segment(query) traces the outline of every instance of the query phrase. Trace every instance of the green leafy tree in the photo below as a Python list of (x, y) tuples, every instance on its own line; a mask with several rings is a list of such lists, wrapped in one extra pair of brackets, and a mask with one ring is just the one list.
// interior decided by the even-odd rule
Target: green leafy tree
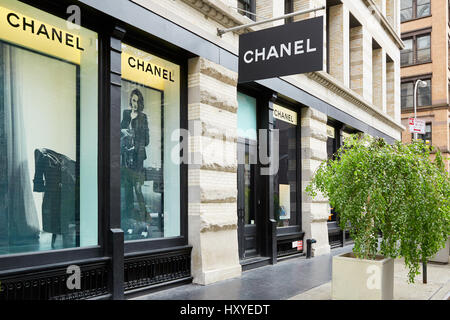
[[(375, 259), (377, 255), (394, 258), (403, 257), (408, 270), (409, 281), (414, 283), (414, 277), (418, 275), (421, 261), (426, 261), (434, 255), (443, 247), (450, 233), (450, 183), (448, 174), (445, 170), (443, 159), (439, 151), (419, 140), (409, 144), (396, 143), (392, 145), (388, 144), (382, 139), (361, 135), (350, 135), (333, 158), (321, 164), (306, 190), (312, 197), (316, 197), (320, 191), (329, 200), (330, 204), (340, 215), (340, 228), (348, 229), (354, 241), (353, 252), (357, 258)], [(431, 152), (436, 152), (435, 160), (431, 162), (430, 157)]]

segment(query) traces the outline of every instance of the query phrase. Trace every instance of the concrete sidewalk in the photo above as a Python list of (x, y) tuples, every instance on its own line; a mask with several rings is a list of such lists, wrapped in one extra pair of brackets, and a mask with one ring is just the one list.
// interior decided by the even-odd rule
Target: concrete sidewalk
[(134, 300), (286, 300), (294, 296), (331, 281), (331, 263), (333, 255), (349, 252), (353, 249), (351, 245), (343, 248), (334, 249), (331, 254), (308, 259), (303, 257), (290, 259), (282, 261), (274, 265), (270, 265), (243, 272), (241, 277), (226, 280), (205, 286), (194, 284), (185, 285), (138, 297), (132, 298)]
[[(278, 263), (243, 272), (241, 277), (227, 280), (204, 286), (193, 284), (185, 285), (133, 298), (130, 300), (331, 300), (331, 269), (333, 256), (352, 251), (352, 245), (342, 248), (333, 249), (330, 254), (309, 259), (303, 257), (285, 260)], [(407, 284), (407, 272), (402, 261), (398, 259), (395, 263), (394, 298), (403, 300), (416, 299), (422, 300), (433, 299), (441, 300), (448, 298), (450, 291), (450, 265), (444, 265), (428, 264), (428, 284), (423, 285), (421, 275), (417, 277), (415, 284)]]
[[(407, 282), (407, 270), (403, 261), (403, 259), (396, 259), (394, 267), (394, 300), (450, 300), (450, 264), (445, 265), (430, 263), (427, 266), (427, 284), (422, 284), (422, 273), (415, 278), (415, 283), (411, 284)], [(307, 291), (306, 291), (291, 298), (288, 300), (331, 300), (331, 281)]]

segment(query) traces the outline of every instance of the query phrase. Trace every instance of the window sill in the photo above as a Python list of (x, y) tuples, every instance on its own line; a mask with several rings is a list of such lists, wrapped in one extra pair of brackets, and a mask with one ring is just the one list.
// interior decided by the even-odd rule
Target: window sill
[[(417, 107), (417, 112), (421, 112), (430, 111), (438, 109), (448, 109), (450, 106), (449, 104), (436, 104), (432, 105), (424, 106)], [(412, 107), (408, 107), (410, 108), (405, 108), (401, 109), (401, 113), (402, 115), (409, 114), (413, 114), (414, 112), (414, 108)], [(405, 119), (407, 118), (403, 118), (401, 119)]]
[(421, 65), (428, 64), (432, 63), (432, 60), (428, 60), (428, 61), (416, 63), (404, 65), (401, 65), (401, 68), (411, 67), (413, 66), (417, 66)]
[(432, 17), (432, 14), (429, 15), (417, 18), (415, 18), (407, 20), (401, 21), (401, 24), (405, 23), (409, 23), (410, 22), (419, 20), (427, 18)]
[[(414, 111), (414, 107), (411, 107), (407, 108), (401, 108), (401, 113), (413, 113)], [(433, 106), (431, 105), (427, 105), (425, 106), (418, 106), (416, 107), (417, 111), (431, 108)]]

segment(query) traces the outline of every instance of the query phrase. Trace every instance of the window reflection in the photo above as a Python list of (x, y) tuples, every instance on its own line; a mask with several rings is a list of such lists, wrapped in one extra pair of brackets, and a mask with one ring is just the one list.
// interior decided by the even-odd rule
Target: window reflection
[(8, 24), (3, 25), (0, 34), (0, 254), (8, 254), (70, 248), (96, 245), (98, 241), (97, 188), (97, 130), (98, 118), (97, 61), (98, 53), (96, 48), (97, 34), (83, 27), (68, 31), (65, 20), (16, 1), (2, 0), (0, 11), (11, 16), (26, 18), (30, 25), (40, 23), (40, 30), (52, 30), (55, 34), (70, 35), (79, 44), (75, 47), (68, 47), (61, 41), (43, 36), (29, 37), (33, 28), (15, 28)]
[(121, 148), (121, 226), (124, 231), (126, 241), (133, 240), (150, 239), (171, 237), (180, 235), (180, 165), (171, 159), (172, 150), (179, 147), (178, 142), (172, 139), (172, 133), (179, 128), (180, 119), (179, 110), (180, 97), (179, 66), (156, 56), (123, 43), (122, 54), (122, 92), (120, 144)]
[(274, 119), (274, 129), (279, 129), (279, 168), (278, 172), (274, 177), (274, 216), (278, 227), (286, 227), (300, 224), (297, 218), (297, 138), (297, 126), (295, 125), (279, 119)]

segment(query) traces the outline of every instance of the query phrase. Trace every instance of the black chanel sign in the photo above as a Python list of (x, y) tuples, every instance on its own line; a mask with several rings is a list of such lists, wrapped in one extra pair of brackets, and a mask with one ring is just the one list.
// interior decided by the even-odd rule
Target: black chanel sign
[(274, 77), (318, 71), (323, 70), (323, 16), (319, 17), (287, 24), (280, 26), (241, 35), (239, 41), (239, 83), (247, 82)]

